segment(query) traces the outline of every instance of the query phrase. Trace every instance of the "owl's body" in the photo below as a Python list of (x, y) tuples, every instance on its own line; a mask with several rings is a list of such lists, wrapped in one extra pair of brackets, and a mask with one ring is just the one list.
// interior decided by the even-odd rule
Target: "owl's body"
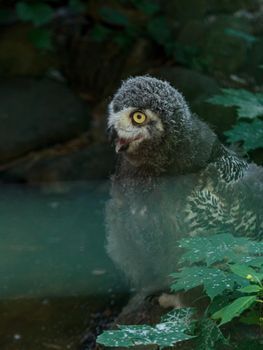
[[(177, 269), (180, 252), (177, 241), (183, 237), (224, 232), (261, 238), (263, 234), (262, 196), (263, 192), (263, 169), (253, 164), (249, 164), (223, 146), (208, 126), (191, 113), (182, 96), (167, 83), (148, 77), (139, 77), (127, 80), (116, 94), (110, 106), (109, 127), (116, 137), (116, 148), (118, 152), (125, 145), (119, 156), (116, 172), (112, 179), (111, 199), (107, 206), (107, 221), (108, 241), (107, 246), (109, 254), (126, 275), (134, 287), (152, 292), (166, 288), (169, 284), (168, 276)], [(139, 120), (146, 115), (145, 121)]]

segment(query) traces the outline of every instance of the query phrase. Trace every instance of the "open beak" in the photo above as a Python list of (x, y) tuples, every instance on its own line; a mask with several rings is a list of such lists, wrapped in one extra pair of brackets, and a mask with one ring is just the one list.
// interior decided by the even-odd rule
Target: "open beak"
[(116, 144), (115, 147), (116, 153), (121, 153), (119, 152), (125, 151), (127, 150), (131, 141), (129, 139), (119, 138), (116, 140)]
[(116, 140), (115, 147), (116, 153), (119, 153), (127, 150), (128, 149), (131, 142), (141, 139), (143, 137), (140, 135), (136, 136), (138, 137), (129, 138), (125, 138), (117, 137)]

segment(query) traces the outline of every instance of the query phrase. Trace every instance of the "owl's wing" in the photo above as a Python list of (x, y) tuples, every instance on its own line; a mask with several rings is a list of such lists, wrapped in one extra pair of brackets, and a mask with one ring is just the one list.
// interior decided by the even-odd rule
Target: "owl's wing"
[(189, 197), (186, 207), (187, 217), (190, 230), (189, 234), (194, 235), (198, 234), (228, 232), (239, 235), (262, 239), (263, 235), (263, 207), (262, 203), (263, 191), (263, 168), (252, 164), (248, 164), (244, 161), (238, 159), (237, 157), (230, 156), (209, 166), (200, 177), (200, 181)]

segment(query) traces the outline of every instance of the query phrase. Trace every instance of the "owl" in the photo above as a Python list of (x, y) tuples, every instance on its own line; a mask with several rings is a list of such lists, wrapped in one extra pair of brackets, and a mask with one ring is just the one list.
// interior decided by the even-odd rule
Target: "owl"
[(107, 251), (118, 267), (122, 270), (133, 287), (137, 290), (142, 290), (149, 294), (166, 289), (169, 284), (169, 274), (177, 270), (180, 254), (178, 240), (185, 237), (220, 233), (224, 232), (261, 239), (263, 234), (262, 205), (263, 183), (263, 168), (248, 163), (223, 145), (213, 131), (190, 110), (183, 96), (167, 82), (148, 76), (138, 76), (124, 81), (109, 104), (108, 129), (114, 143), (117, 156), (116, 172), (111, 179), (111, 196), (106, 209)]

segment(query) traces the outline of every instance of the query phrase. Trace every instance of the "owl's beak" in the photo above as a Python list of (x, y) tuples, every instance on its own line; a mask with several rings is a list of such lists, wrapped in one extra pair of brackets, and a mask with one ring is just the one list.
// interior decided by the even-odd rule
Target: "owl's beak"
[(127, 150), (129, 146), (130, 142), (130, 140), (122, 138), (118, 138), (116, 142), (116, 143), (115, 147), (116, 153), (119, 153)]
[(143, 136), (139, 135), (137, 136), (132, 138), (128, 138), (118, 137), (116, 140), (115, 147), (116, 153), (119, 153), (128, 150), (129, 146), (132, 142), (137, 141), (143, 138), (141, 137)]
[(127, 149), (129, 146), (129, 142), (127, 139), (121, 138), (119, 137), (117, 132), (115, 128), (114, 127), (110, 127), (108, 130), (108, 132), (109, 138), (111, 142), (115, 143), (115, 149), (116, 153), (118, 153), (127, 150)]

